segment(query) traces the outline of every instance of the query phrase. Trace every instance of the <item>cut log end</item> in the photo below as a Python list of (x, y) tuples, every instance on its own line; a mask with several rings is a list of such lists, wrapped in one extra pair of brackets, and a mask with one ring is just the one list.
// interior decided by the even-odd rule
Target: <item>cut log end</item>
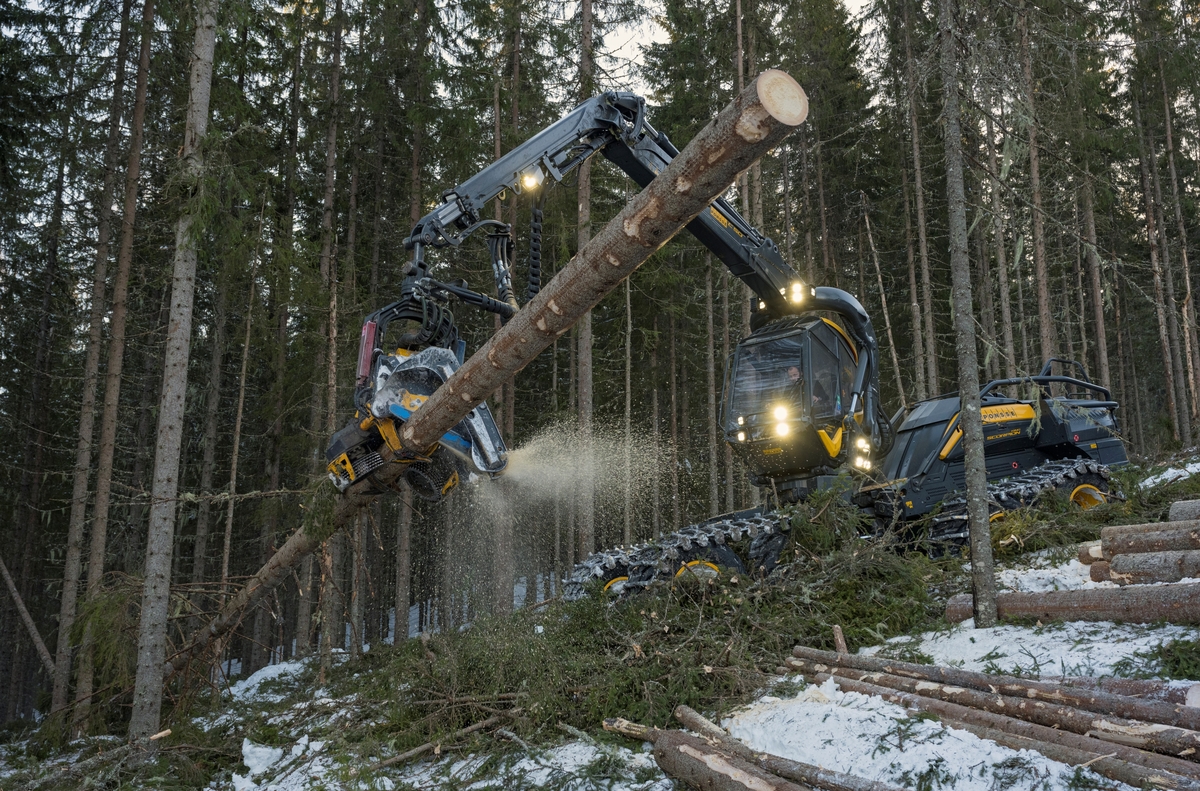
[(1093, 561), (1089, 568), (1090, 579), (1094, 582), (1103, 582), (1110, 581), (1110, 565), (1107, 561)]
[(767, 69), (758, 78), (756, 84), (758, 98), (764, 109), (775, 119), (781, 123), (790, 126), (798, 126), (804, 122), (807, 117), (809, 109), (808, 97), (798, 82), (787, 73), (776, 69)]

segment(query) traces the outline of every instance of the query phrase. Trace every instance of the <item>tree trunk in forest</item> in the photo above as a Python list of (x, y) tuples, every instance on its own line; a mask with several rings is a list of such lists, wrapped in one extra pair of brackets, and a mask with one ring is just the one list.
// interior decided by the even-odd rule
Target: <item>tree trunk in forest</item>
[(908, 98), (908, 111), (914, 174), (914, 187), (919, 255), (922, 279), (922, 297), (925, 327), (924, 348), (927, 366), (927, 388), (930, 395), (939, 393), (939, 370), (933, 309), (933, 288), (929, 260), (923, 184), (923, 171), (919, 135), (917, 96), (918, 88), (913, 54), (909, 34), (910, 27), (907, 0), (904, 5), (904, 33)]
[(1152, 134), (1147, 128), (1148, 150), (1148, 164), (1150, 170), (1160, 247), (1160, 253), (1166, 290), (1166, 306), (1174, 379), (1180, 424), (1178, 429), (1183, 445), (1191, 445), (1191, 410), (1189, 406), (1188, 385), (1191, 366), (1190, 354), (1186, 359), (1181, 352), (1179, 317), (1179, 308), (1175, 294), (1175, 276), (1170, 255), (1170, 247), (1166, 232), (1162, 193), (1158, 170), (1157, 155)]
[(976, 261), (980, 298), (980, 320), (984, 333), (983, 343), (985, 348), (984, 373), (989, 380), (999, 378), (999, 369), (996, 358), (999, 348), (997, 341), (992, 279), (984, 227), (982, 223), (983, 210), (979, 209), (974, 233), (976, 252)]
[(1190, 275), (1187, 232), (1182, 213), (1182, 203), (1175, 160), (1175, 150), (1170, 102), (1166, 81), (1166, 74), (1160, 49), (1159, 56), (1159, 69), (1164, 105), (1164, 119), (1168, 164), (1173, 200), (1173, 205), (1180, 248), (1181, 267), (1184, 278), (1184, 337), (1187, 350), (1187, 363), (1192, 400), (1191, 416), (1194, 422), (1200, 415), (1200, 342), (1197, 337), (1197, 320)]
[(912, 326), (912, 340), (914, 352), (913, 379), (916, 391), (915, 397), (918, 402), (927, 399), (927, 379), (924, 343), (924, 331), (919, 300), (911, 224), (911, 217), (908, 193), (909, 188), (908, 181), (907, 168), (902, 166), (902, 189), (904, 213), (906, 253), (908, 272), (910, 311)]
[[(730, 357), (730, 331), (729, 320), (730, 316), (729, 303), (730, 277), (728, 269), (722, 265), (721, 270), (722, 325), (722, 362), (727, 363)], [(725, 511), (730, 512), (735, 510), (734, 459), (732, 449), (728, 443), (724, 443), (725, 503)], [(653, 385), (655, 389), (655, 407), (657, 407), (657, 383), (655, 379)], [(655, 411), (654, 426), (657, 433), (657, 411)]]
[(399, 500), (400, 500), (395, 560), (395, 611), (392, 637), (393, 645), (397, 645), (409, 637), (409, 612), (411, 593), (411, 558), (412, 492), (406, 482), (400, 482)]
[(355, 520), (354, 527), (348, 534), (351, 542), (351, 574), (349, 618), (350, 624), (349, 658), (356, 659), (361, 657), (364, 638), (364, 599), (366, 588), (365, 582), (364, 553), (365, 529), (364, 524), (370, 509), (362, 509)]
[(804, 196), (805, 228), (805, 248), (807, 281), (811, 284), (815, 284), (815, 263), (812, 236), (813, 225), (812, 216), (812, 200), (808, 161), (808, 131), (805, 127), (801, 131), (802, 138), (800, 150), (801, 156), (801, 166), (802, 189)]
[[(578, 323), (578, 377), (579, 423), (584, 455), (590, 459), (593, 452), (591, 445), (593, 426), (593, 340), (592, 315), (588, 310)], [(593, 477), (586, 474), (579, 483), (577, 557), (583, 560), (595, 550), (595, 527)], [(593, 0), (580, 0), (581, 28), (579, 77), (580, 99), (592, 96), (594, 76), (593, 47)], [(580, 166), (578, 178), (577, 250), (582, 251), (591, 238), (591, 169), (592, 159), (588, 159)]]
[(676, 328), (676, 318), (672, 315), (669, 319), (668, 341), (669, 347), (668, 361), (669, 369), (670, 416), (669, 420), (670, 432), (670, 460), (669, 464), (670, 474), (671, 514), (671, 531), (678, 530), (681, 525), (681, 513), (679, 467), (679, 445), (680, 439), (678, 413), (678, 378)]
[(1156, 215), (1151, 189), (1145, 142), (1138, 101), (1134, 98), (1133, 105), (1136, 129), (1140, 151), (1140, 167), (1146, 226), (1154, 288), (1154, 303), (1165, 378), (1169, 414), (1172, 420), (1172, 434), (1176, 442), (1181, 441), (1181, 425), (1184, 415), (1176, 398), (1178, 389), (1174, 373), (1175, 369), (1170, 341), (1163, 280), (1164, 274), (1159, 257), (1159, 236), (1157, 232)]
[[(217, 276), (211, 331), (212, 343), (209, 373), (207, 384), (204, 424), (203, 451), (200, 483), (201, 501), (198, 508), (193, 551), (193, 568), (191, 578), (193, 585), (203, 583), (205, 575), (205, 563), (211, 518), (211, 501), (208, 497), (212, 494), (221, 394), (222, 364), (225, 344), (226, 294), (226, 278), (223, 271)], [(195, 606), (199, 605), (200, 597), (194, 593), (192, 600)]]
[(623, 544), (628, 546), (633, 544), (633, 502), (632, 479), (633, 475), (632, 450), (632, 364), (633, 332), (631, 278), (625, 278), (625, 376), (624, 387), (625, 393), (624, 416), (624, 504)]
[(79, 410), (79, 433), (73, 470), (73, 484), (64, 563), (64, 580), (61, 596), (51, 710), (58, 711), (67, 705), (71, 663), (71, 636), (75, 620), (79, 581), (82, 571), (82, 556), (94, 431), (96, 395), (105, 310), (105, 300), (110, 243), (112, 204), (119, 164), (120, 122), (122, 115), (132, 0), (122, 1), (112, 98), (110, 102), (102, 188), (98, 203), (97, 238), (89, 316), (89, 330)]
[(0, 573), (8, 589), (14, 605), (31, 638), (43, 667), (48, 675), (54, 676), (56, 667), (47, 647), (41, 637), (36, 625), (25, 604), (24, 599), (2, 559), (0, 557)]
[(709, 516), (716, 516), (720, 513), (718, 443), (718, 431), (717, 390), (715, 366), (715, 338), (712, 267), (712, 258), (710, 254), (706, 256), (705, 282), (706, 332), (706, 374), (708, 419), (707, 424), (709, 480)]
[(883, 313), (891, 357), (895, 373), (897, 390), (902, 407), (907, 408), (907, 402), (904, 390), (898, 353), (891, 325), (887, 304), (886, 294), (877, 250), (874, 241), (868, 213), (864, 210), (864, 219), (867, 238), (872, 256), (881, 300), (881, 309)]
[[(175, 519), (175, 500), (178, 489), (179, 467), (186, 392), (197, 253), (197, 241), (190, 207), (185, 207), (176, 226), (176, 245), (170, 318), (167, 331), (165, 364), (158, 419), (153, 488), (147, 537), (144, 587), (138, 637), (138, 658), (129, 738), (147, 738), (159, 730)], [(183, 174), (190, 184), (197, 186), (205, 165), (200, 147), (207, 129), (216, 33), (216, 0), (201, 0), (195, 10), (196, 30), (190, 69), (190, 89), (184, 140), (181, 152)]]
[[(95, 495), (89, 551), (86, 595), (90, 599), (99, 592), (107, 551), (107, 530), (115, 449), (122, 369), (124, 354), (128, 287), (132, 262), (134, 225), (136, 220), (138, 185), (154, 19), (154, 0), (145, 0), (142, 11), (139, 60), (135, 83), (134, 105), (130, 122), (130, 147), (126, 166), (121, 234), (118, 245), (117, 268), (113, 284), (105, 381), (104, 406), (101, 416), (101, 430), (98, 452)], [(85, 626), (77, 664), (76, 705), (73, 718), (76, 732), (87, 722), (92, 691), (94, 648), (90, 626)]]
[(1019, 5), (1018, 22), (1023, 88), (1029, 115), (1028, 131), (1030, 188), (1032, 196), (1031, 218), (1033, 245), (1034, 274), (1036, 283), (1041, 355), (1043, 362), (1057, 356), (1057, 342), (1055, 326), (1050, 303), (1051, 294), (1046, 256), (1039, 155), (1037, 114), (1034, 96), (1035, 90), (1032, 68), (1032, 59), (1025, 0), (1021, 0)]
[(992, 120), (990, 114), (986, 118), (986, 137), (990, 170), (997, 181), (990, 189), (993, 218), (993, 236), (999, 287), (1003, 352), (1005, 359), (1005, 378), (1013, 378), (1017, 375), (1016, 356), (1013, 333), (1010, 288), (1010, 275), (1006, 257), (1006, 238), (1004, 210), (1001, 194), (1001, 174), (998, 164)]
[(655, 539), (662, 534), (661, 515), (661, 471), (663, 464), (661, 449), (661, 428), (659, 394), (659, 385), (660, 381), (658, 347), (661, 342), (658, 321), (658, 315), (656, 311), (653, 324), (654, 343), (650, 351), (651, 424), (651, 430), (653, 441), (653, 468), (651, 472), (652, 533)]
[(832, 272), (832, 265), (828, 227), (824, 183), (822, 146), (818, 130), (814, 124), (813, 131), (815, 140), (816, 158), (816, 168), (818, 199), (818, 209), (820, 225), (822, 252), (823, 277), (827, 280), (832, 276), (836, 279), (836, 273)]
[(1085, 238), (1085, 255), (1092, 293), (1092, 304), (1094, 327), (1100, 383), (1106, 388), (1112, 388), (1112, 380), (1107, 347), (1107, 337), (1104, 314), (1103, 290), (1094, 211), (1094, 192), (1090, 167), (1085, 166), (1084, 180), (1082, 194), (1082, 209)]
[(995, 587), (990, 526), (988, 516), (987, 473), (985, 466), (976, 343), (967, 243), (966, 204), (959, 104), (955, 0), (940, 0), (939, 33), (941, 40), (941, 74), (944, 104), (943, 114), (949, 224), (950, 257), (959, 390), (961, 405), (960, 419), (965, 455), (965, 476), (969, 521), (972, 581), (975, 594), (975, 628), (988, 628), (996, 624)]

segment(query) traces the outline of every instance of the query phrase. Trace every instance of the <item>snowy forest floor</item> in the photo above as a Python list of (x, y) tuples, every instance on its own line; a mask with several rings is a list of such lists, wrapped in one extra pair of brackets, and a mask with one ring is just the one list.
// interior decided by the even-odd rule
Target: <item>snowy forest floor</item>
[[(1093, 623), (1007, 624), (986, 631), (944, 622), (945, 599), (969, 585), (961, 559), (930, 560), (922, 551), (900, 552), (892, 543), (860, 540), (856, 513), (833, 502), (810, 502), (796, 508), (790, 562), (767, 580), (684, 581), (619, 602), (597, 598), (478, 620), (458, 633), (373, 647), (355, 661), (340, 653), (323, 683), (315, 658), (272, 665), (213, 694), (194, 680), (166, 719), (172, 731), (152, 762), (99, 764), (83, 778), (68, 770), (123, 743), (116, 735), (57, 743), (45, 728), (0, 732), (0, 788), (194, 788), (252, 790), (443, 788), (672, 789), (644, 746), (602, 732), (601, 719), (613, 716), (669, 728), (673, 707), (683, 702), (714, 718), (756, 749), (914, 789), (1119, 789), (1125, 786), (1025, 751), (1016, 752), (872, 697), (842, 692), (832, 683), (810, 688), (774, 672), (795, 643), (832, 649), (831, 625), (842, 624), (851, 649), (990, 672), (1029, 676), (1082, 675), (1200, 680), (1200, 627)], [(1001, 589), (1038, 590), (1094, 586), (1074, 555), (1077, 542), (1098, 536), (1099, 525), (1161, 519), (1173, 500), (1200, 496), (1200, 477), (1187, 467), (1191, 457), (1167, 469), (1129, 470), (1119, 477), (1126, 499), (1082, 514), (1059, 504), (1007, 518), (995, 538)], [(413, 761), (375, 770), (374, 764), (432, 740), (441, 747)], [(455, 741), (448, 734), (510, 709), (499, 730), (493, 727)]]

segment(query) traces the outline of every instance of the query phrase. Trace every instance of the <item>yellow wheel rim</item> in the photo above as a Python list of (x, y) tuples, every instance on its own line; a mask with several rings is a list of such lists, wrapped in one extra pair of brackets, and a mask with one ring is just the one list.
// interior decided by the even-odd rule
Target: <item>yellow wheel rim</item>
[(680, 569), (676, 572), (675, 576), (679, 577), (689, 570), (693, 573), (699, 573), (706, 576), (710, 574), (715, 575), (719, 575), (719, 569), (714, 563), (704, 560), (692, 560), (681, 565)]
[(603, 590), (607, 592), (616, 584), (621, 583), (628, 581), (628, 576), (619, 576), (610, 580), (604, 585)]
[(1106, 500), (1104, 493), (1100, 491), (1097, 487), (1091, 484), (1082, 484), (1074, 489), (1070, 496), (1070, 500), (1084, 510), (1103, 504)]

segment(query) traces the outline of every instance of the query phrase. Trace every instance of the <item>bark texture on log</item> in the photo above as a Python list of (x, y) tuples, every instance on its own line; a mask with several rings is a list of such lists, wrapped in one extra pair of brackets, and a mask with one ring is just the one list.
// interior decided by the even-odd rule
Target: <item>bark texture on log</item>
[(1089, 567), (1089, 576), (1092, 582), (1106, 582), (1111, 581), (1110, 570), (1110, 564), (1106, 561), (1100, 560), (1092, 563)]
[(745, 760), (725, 753), (704, 740), (678, 731), (660, 731), (654, 742), (654, 754), (656, 761), (665, 773), (700, 791), (810, 791), (809, 787), (795, 784), (765, 771)]
[(1102, 741), (1134, 747), (1153, 752), (1188, 758), (1195, 757), (1200, 746), (1200, 732), (1160, 724), (1143, 722), (1088, 712), (1066, 705), (1051, 703), (1042, 699), (1024, 698), (992, 693), (926, 680), (842, 667), (835, 667), (814, 661), (792, 658), (788, 663), (807, 676), (822, 673), (831, 673), (840, 679), (848, 678), (965, 706), (977, 710), (1013, 717), (1044, 726), (1093, 737)]
[(1049, 677), (1042, 680), (1053, 683), (1059, 683), (1070, 687), (1103, 691), (1114, 695), (1195, 707), (1200, 706), (1200, 684), (1191, 683), (1177, 684), (1169, 681), (1104, 677)]
[(861, 655), (843, 656), (797, 645), (793, 650), (794, 657), (817, 662), (964, 687), (995, 694), (1012, 696), (1055, 704), (1061, 704), (1096, 713), (1170, 725), (1180, 728), (1200, 730), (1200, 711), (1156, 701), (1144, 701), (1113, 694), (1097, 687), (1081, 688), (1005, 675), (993, 675), (957, 668), (917, 664)]
[(1200, 520), (1200, 500), (1187, 500), (1183, 501), (1177, 501), (1171, 505), (1168, 514), (1168, 519), (1171, 521)]
[[(1106, 742), (1005, 716), (856, 680), (834, 677), (841, 690), (880, 697), (887, 701), (919, 711), (927, 712), (955, 721), (994, 729), (1007, 733), (1085, 751), (1097, 759), (1104, 756), (1120, 759), (1152, 771), (1153, 785), (1163, 788), (1193, 791), (1200, 791), (1200, 780), (1194, 776), (1195, 766), (1185, 760), (1147, 752), (1132, 747)], [(821, 684), (831, 677), (825, 673), (804, 676), (810, 683)], [(1098, 761), (1091, 766), (1098, 770), (1102, 762)]]
[(807, 98), (798, 83), (784, 72), (768, 69), (707, 125), (651, 184), (628, 203), (618, 216), (585, 245), (554, 279), (500, 330), (421, 406), (399, 433), (403, 444), (412, 451), (423, 451), (560, 336), (727, 188), (739, 174), (783, 140), (807, 115)]
[(756, 752), (686, 705), (679, 705), (674, 711), (675, 719), (707, 740), (717, 742), (723, 750), (737, 757), (755, 764), (764, 770), (780, 777), (831, 791), (901, 791), (900, 789), (885, 783), (874, 781), (765, 753)]
[(1131, 525), (1114, 525), (1101, 527), (1101, 538), (1102, 542), (1106, 540), (1110, 541), (1119, 537), (1142, 533), (1153, 533), (1165, 531), (1200, 527), (1200, 520), (1178, 520), (1174, 521), (1142, 523)]
[(1168, 529), (1157, 531), (1121, 534), (1102, 541), (1102, 552), (1105, 560), (1112, 560), (1114, 556), (1119, 555), (1191, 550), (1200, 549), (1200, 523), (1190, 527)]
[[(1162, 621), (1180, 624), (1200, 624), (1200, 583), (1168, 586), (1113, 588), (1032, 593), (1014, 592), (1002, 593), (997, 597), (999, 618), (1018, 617), (1034, 618), (1044, 621), (1068, 620), (1079, 621), (1121, 621), (1129, 623), (1151, 623)], [(971, 594), (961, 594), (951, 598), (947, 605), (945, 616), (949, 622), (958, 623), (972, 616)]]
[[(688, 144), (658, 178), (639, 194), (529, 303), (426, 402), (405, 427), (404, 444), (425, 449), (559, 336), (565, 333), (578, 318), (681, 229), (755, 161), (780, 142), (807, 117), (808, 102), (802, 88), (786, 73), (767, 69)], [(236, 625), (244, 608), (254, 604), (282, 580), (290, 568), (377, 498), (365, 484), (353, 485), (343, 496), (336, 496), (324, 483), (308, 509), (311, 516), (224, 607), (210, 623), (191, 636), (182, 649), (167, 661), (166, 677), (182, 669), (196, 652), (201, 651)], [(391, 484), (404, 472), (400, 465), (390, 465), (374, 474), (376, 483)], [(472, 392), (463, 392), (460, 383), (466, 380)]]
[(1110, 563), (1111, 580), (1124, 584), (1173, 583), (1184, 579), (1200, 576), (1200, 550), (1150, 552), (1135, 554), (1120, 554), (1113, 557)]
[(1101, 544), (1101, 540), (1095, 540), (1081, 543), (1078, 548), (1078, 559), (1081, 564), (1088, 565), (1098, 560), (1103, 560)]

